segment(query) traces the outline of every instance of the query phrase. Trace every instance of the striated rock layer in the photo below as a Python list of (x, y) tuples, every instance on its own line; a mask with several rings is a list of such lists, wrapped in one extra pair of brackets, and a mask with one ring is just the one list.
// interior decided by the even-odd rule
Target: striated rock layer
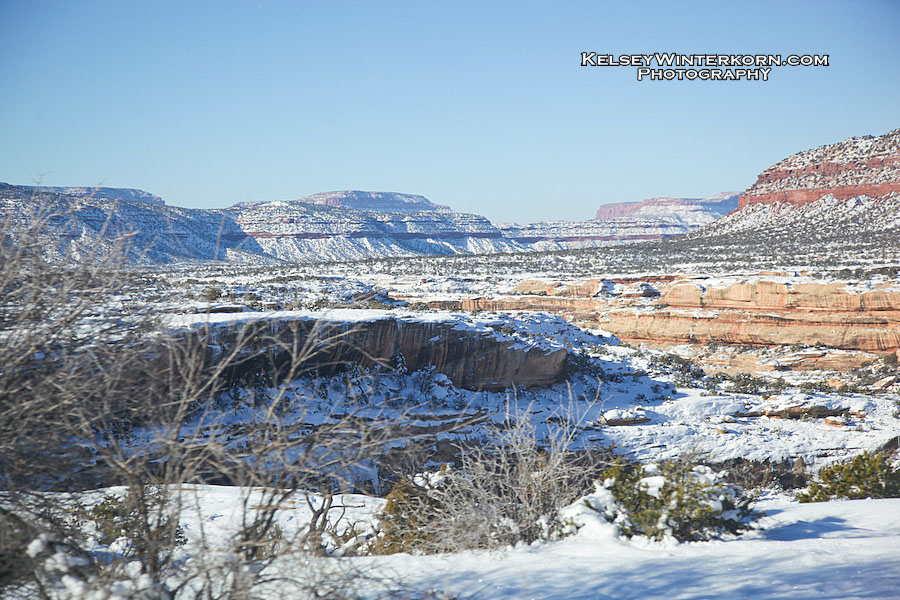
[(820, 368), (826, 365), (858, 366), (864, 358), (852, 352), (886, 354), (900, 351), (900, 285), (892, 281), (862, 291), (842, 282), (811, 282), (801, 277), (776, 276), (738, 279), (678, 278), (667, 276), (643, 279), (595, 279), (559, 282), (528, 280), (521, 282), (512, 296), (493, 298), (465, 298), (429, 302), (435, 308), (473, 310), (540, 310), (562, 315), (581, 325), (601, 328), (615, 334), (623, 341), (661, 346), (688, 344), (703, 345), (712, 342), (741, 346), (777, 347), (798, 345), (812, 346), (821, 345), (850, 352), (835, 358), (812, 352), (798, 354), (785, 368)]
[(876, 198), (900, 191), (900, 128), (877, 137), (869, 136), (851, 138), (839, 143), (823, 146), (795, 154), (766, 169), (757, 180), (740, 198), (739, 208), (754, 204), (766, 204), (780, 202), (795, 205), (803, 205), (830, 194), (841, 201), (863, 195)]

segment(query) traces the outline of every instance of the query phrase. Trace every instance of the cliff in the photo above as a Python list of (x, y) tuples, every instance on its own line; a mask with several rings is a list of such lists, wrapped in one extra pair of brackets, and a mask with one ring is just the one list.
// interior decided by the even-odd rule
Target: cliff
[(227, 317), (207, 329), (194, 325), (190, 331), (202, 339), (213, 355), (227, 354), (236, 344), (246, 345), (242, 358), (225, 374), (226, 378), (238, 379), (259, 371), (260, 365), (283, 365), (287, 358), (279, 348), (259, 347), (253, 344), (253, 339), (271, 339), (273, 334), (290, 347), (296, 339), (298, 347), (308, 346), (311, 350), (303, 366), (327, 375), (353, 363), (367, 369), (375, 367), (390, 369), (402, 367), (410, 371), (431, 367), (444, 374), (458, 387), (475, 390), (501, 390), (516, 387), (541, 387), (561, 381), (565, 375), (567, 352), (563, 347), (528, 342), (502, 334), (490, 328), (453, 320), (421, 320), (413, 318), (396, 318), (373, 311), (366, 316), (353, 320), (341, 320), (327, 314), (315, 316), (287, 313)]
[(299, 201), (269, 203), (228, 209), (245, 236), (253, 239), (271, 256), (287, 261), (332, 260), (338, 261), (390, 256), (407, 256), (421, 254), (439, 254), (510, 252), (526, 250), (527, 248), (505, 238), (499, 229), (482, 216), (443, 210), (381, 212), (320, 205)]
[(741, 208), (754, 204), (767, 204), (779, 202), (795, 205), (807, 204), (829, 194), (841, 201), (863, 195), (876, 198), (900, 191), (900, 128), (877, 137), (869, 136), (851, 138), (839, 143), (822, 146), (795, 154), (771, 166), (760, 174), (756, 182), (741, 195), (739, 203)]
[(651, 278), (591, 279), (564, 281), (523, 280), (513, 291), (513, 295), (503, 297), (447, 299), (429, 302), (432, 307), (451, 310), (533, 310), (559, 314), (580, 325), (599, 328), (613, 333), (623, 341), (663, 346), (716, 343), (738, 346), (781, 347), (820, 345), (841, 351), (835, 356), (804, 352), (791, 359), (789, 369), (820, 368), (824, 363), (847, 369), (875, 359), (874, 354), (896, 353), (900, 348), (900, 283), (891, 281), (863, 288), (843, 282), (814, 282), (803, 277), (784, 274), (723, 278), (663, 276)]

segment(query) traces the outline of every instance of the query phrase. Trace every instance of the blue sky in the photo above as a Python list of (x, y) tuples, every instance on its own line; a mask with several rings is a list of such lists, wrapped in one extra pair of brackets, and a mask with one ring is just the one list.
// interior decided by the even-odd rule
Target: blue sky
[[(0, 1), (0, 182), (137, 187), (161, 195), (171, 205), (220, 208), (238, 201), (290, 199), (322, 191), (356, 189), (421, 193), (435, 202), (502, 221), (591, 218), (599, 204), (658, 196), (702, 196), (749, 187), (762, 169), (796, 151), (856, 135), (880, 134), (900, 126), (900, 2), (893, 0), (778, 2), (275, 2), (144, 2)], [(617, 54), (662, 52), (830, 54), (830, 67), (775, 67), (767, 82), (637, 82), (634, 67), (581, 68), (581, 51)]]

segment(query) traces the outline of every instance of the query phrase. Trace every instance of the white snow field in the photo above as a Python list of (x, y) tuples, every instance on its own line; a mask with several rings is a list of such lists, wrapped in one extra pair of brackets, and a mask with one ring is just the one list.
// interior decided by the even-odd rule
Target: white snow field
[(650, 543), (636, 538), (630, 541), (617, 537), (613, 526), (599, 522), (582, 528), (576, 535), (557, 542), (543, 543), (494, 554), (479, 552), (432, 556), (396, 555), (368, 560), (379, 570), (391, 570), (413, 587), (445, 591), (449, 597), (485, 600), (523, 599), (565, 600), (721, 599), (893, 599), (900, 598), (900, 499), (839, 501), (803, 505), (782, 495), (758, 503), (767, 514), (761, 521), (762, 529), (725, 541), (685, 543)]
[[(629, 540), (618, 536), (615, 527), (600, 518), (581, 517), (582, 526), (576, 534), (556, 542), (540, 542), (499, 552), (476, 551), (437, 555), (394, 554), (389, 556), (323, 559), (335, 569), (365, 573), (355, 592), (375, 598), (397, 583), (415, 599), (427, 592), (439, 593), (436, 598), (483, 600), (723, 599), (895, 599), (900, 597), (900, 499), (858, 500), (802, 504), (787, 495), (771, 495), (760, 500), (754, 507), (765, 512), (758, 529), (726, 540), (686, 543), (670, 541), (657, 543), (636, 537)], [(230, 530), (238, 525), (242, 488), (218, 486), (190, 486), (198, 502), (188, 501), (181, 521), (190, 540), (202, 528), (208, 542), (225, 541)], [(349, 506), (343, 520), (362, 526), (373, 521), (384, 500), (360, 495), (345, 495), (335, 502)], [(296, 498), (279, 511), (279, 521), (287, 532), (293, 523), (303, 523), (308, 515), (304, 500)], [(298, 560), (283, 560), (272, 565), (273, 574), (290, 576)]]

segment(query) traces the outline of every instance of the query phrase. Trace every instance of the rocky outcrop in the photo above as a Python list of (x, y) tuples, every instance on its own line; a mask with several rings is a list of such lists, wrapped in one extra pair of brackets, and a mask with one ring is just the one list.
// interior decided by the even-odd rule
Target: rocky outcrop
[(766, 204), (779, 202), (794, 205), (801, 205), (815, 201), (829, 194), (840, 201), (863, 195), (876, 198), (900, 191), (900, 128), (878, 137), (868, 136), (852, 138), (836, 144), (827, 145), (795, 154), (766, 169), (757, 180), (740, 198), (740, 208), (754, 204)]
[(774, 275), (769, 277), (713, 279), (660, 276), (653, 279), (592, 279), (569, 281), (523, 280), (513, 291), (515, 295), (502, 297), (445, 299), (428, 303), (435, 308), (463, 310), (538, 310), (559, 314), (578, 324), (610, 331), (624, 341), (658, 346), (723, 344), (737, 346), (776, 347), (826, 347), (836, 350), (818, 349), (794, 350), (780, 359), (748, 364), (744, 358), (709, 356), (703, 362), (718, 365), (724, 370), (834, 369), (849, 370), (882, 355), (900, 351), (900, 284), (892, 282), (861, 289), (844, 282), (815, 282), (801, 276), (787, 277)]
[(703, 280), (672, 282), (663, 289), (655, 310), (635, 309), (608, 311), (595, 321), (624, 339), (657, 343), (707, 343), (711, 341), (736, 345), (787, 346), (796, 344), (821, 345), (840, 349), (873, 352), (896, 352), (900, 345), (900, 289), (895, 284), (864, 291), (848, 290), (848, 284), (759, 280), (710, 285)]
[(787, 310), (817, 312), (888, 312), (892, 314), (900, 312), (900, 290), (894, 286), (865, 291), (848, 290), (848, 284), (844, 282), (819, 283), (815, 282), (793, 283), (760, 279), (752, 281), (732, 283), (718, 287), (704, 285), (703, 280), (674, 282), (665, 289), (660, 298), (660, 302), (675, 308), (691, 308), (773, 310)]
[(796, 344), (823, 345), (835, 348), (887, 353), (896, 351), (900, 346), (900, 320), (896, 317), (862, 315), (858, 316), (798, 313), (790, 314), (730, 310), (699, 312), (663, 309), (655, 312), (619, 310), (598, 316), (593, 322), (627, 341), (678, 344), (685, 343), (706, 344), (713, 341), (733, 345), (766, 346), (788, 346)]
[(273, 337), (309, 350), (303, 366), (327, 375), (353, 363), (367, 369), (378, 367), (389, 369), (404, 368), (411, 371), (432, 367), (444, 374), (458, 387), (476, 390), (497, 390), (550, 385), (564, 379), (567, 354), (564, 348), (528, 344), (495, 331), (463, 326), (458, 322), (427, 321), (399, 318), (378, 318), (356, 322), (315, 320), (310, 318), (279, 317), (250, 321), (238, 319), (222, 322), (211, 329), (211, 335), (204, 329), (195, 329), (193, 335), (201, 336), (210, 349), (220, 356), (240, 344), (244, 356), (225, 376), (237, 380), (272, 364), (276, 370), (289, 362), (289, 355), (269, 342)]

